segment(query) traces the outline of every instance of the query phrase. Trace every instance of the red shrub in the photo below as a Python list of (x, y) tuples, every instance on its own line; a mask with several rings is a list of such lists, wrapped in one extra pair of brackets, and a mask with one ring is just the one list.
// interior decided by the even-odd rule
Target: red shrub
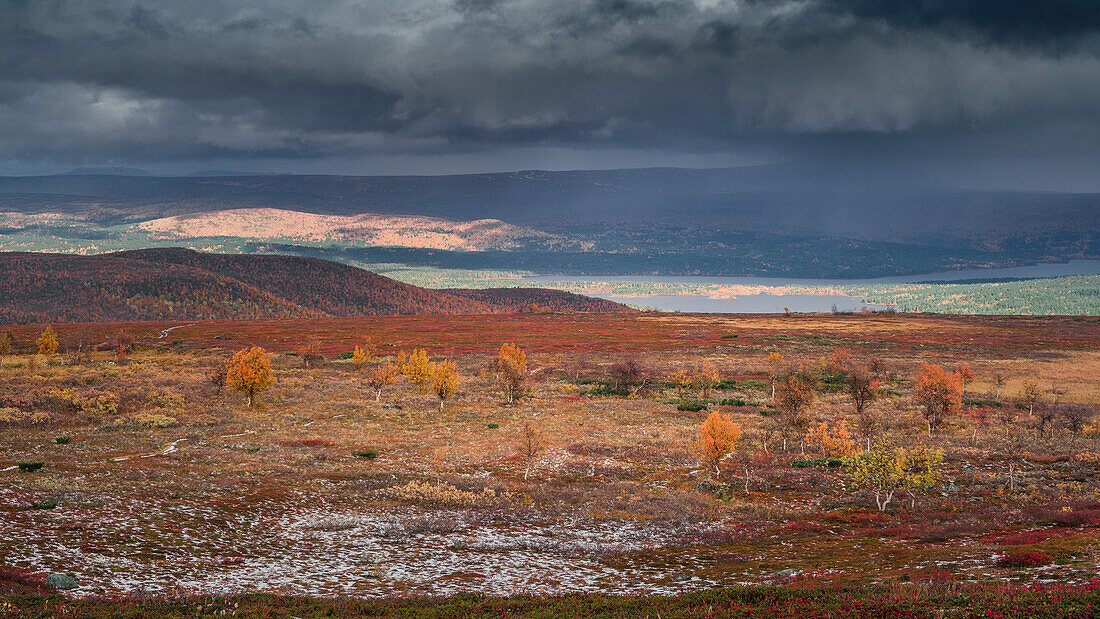
[(956, 575), (949, 571), (941, 569), (931, 568), (926, 569), (912, 569), (904, 572), (898, 577), (905, 582), (928, 582), (932, 583), (939, 582), (951, 582), (956, 580)]
[(782, 527), (782, 532), (795, 533), (815, 533), (823, 531), (825, 526), (820, 523), (812, 521), (791, 521)]
[(1011, 567), (1015, 568), (1028, 567), (1037, 567), (1049, 564), (1054, 560), (1051, 557), (1043, 552), (1031, 551), (1032, 552), (1010, 553), (998, 559), (996, 565), (999, 567)]
[(0, 594), (40, 594), (49, 592), (46, 586), (46, 574), (11, 568), (0, 568)]
[(1061, 535), (1058, 531), (1050, 530), (1029, 530), (1031, 531), (1009, 532), (998, 532), (987, 534), (982, 540), (988, 543), (993, 543), (1010, 546), (1016, 546), (1036, 544)]

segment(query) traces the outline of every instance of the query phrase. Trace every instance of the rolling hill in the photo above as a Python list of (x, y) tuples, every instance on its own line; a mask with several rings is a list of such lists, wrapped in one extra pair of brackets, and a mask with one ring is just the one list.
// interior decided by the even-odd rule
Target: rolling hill
[(460, 290), (438, 291), (405, 284), (361, 269), (321, 259), (291, 256), (206, 254), (184, 249), (173, 248), (131, 251), (91, 256), (26, 253), (0, 253), (0, 324), (166, 320), (288, 318), (342, 316), (507, 313), (530, 310), (535, 306), (556, 311), (629, 312), (627, 307), (608, 301), (552, 290), (522, 289), (502, 295)]

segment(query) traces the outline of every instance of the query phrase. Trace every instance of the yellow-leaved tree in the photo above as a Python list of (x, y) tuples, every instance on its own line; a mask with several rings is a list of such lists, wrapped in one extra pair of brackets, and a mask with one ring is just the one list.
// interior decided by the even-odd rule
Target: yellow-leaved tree
[(428, 386), (431, 379), (431, 364), (426, 349), (414, 349), (403, 362), (401, 369), (404, 374), (410, 383), (416, 386), (421, 392), (425, 391)]
[(504, 343), (499, 350), (495, 364), (498, 384), (503, 394), (507, 398), (510, 405), (515, 403), (519, 399), (526, 395), (526, 389), (528, 374), (526, 353), (516, 345), (509, 343)]
[(454, 361), (445, 361), (430, 365), (430, 380), (432, 393), (434, 393), (439, 400), (439, 407), (442, 412), (445, 401), (456, 394), (459, 380)]
[(13, 339), (10, 333), (4, 332), (0, 334), (0, 369), (3, 369), (5, 358), (13, 353)]
[(679, 369), (668, 375), (668, 381), (672, 383), (676, 392), (678, 399), (685, 400), (692, 386), (691, 376), (685, 369)]
[(36, 341), (38, 349), (38, 354), (48, 355), (47, 356), (55, 354), (58, 349), (58, 341), (55, 333), (51, 326), (47, 326), (43, 333)]
[(715, 473), (719, 472), (719, 463), (734, 451), (741, 436), (741, 427), (716, 411), (708, 416), (701, 429), (699, 437), (695, 445), (695, 449), (708, 469), (714, 469)]
[(356, 372), (361, 371), (365, 364), (371, 360), (371, 354), (369, 350), (360, 345), (356, 345), (352, 355), (351, 360)]
[(239, 350), (230, 361), (227, 370), (226, 385), (232, 389), (247, 396), (249, 407), (254, 406), (257, 394), (267, 391), (275, 381), (269, 356), (263, 348), (259, 347)]
[(939, 466), (943, 461), (944, 451), (923, 446), (908, 449), (896, 446), (886, 441), (878, 443), (868, 450), (852, 458), (850, 462), (849, 474), (855, 487), (873, 492), (878, 510), (883, 512), (899, 491), (913, 492), (930, 488), (939, 482), (941, 477)]
[(717, 385), (720, 381), (720, 376), (716, 367), (711, 363), (707, 361), (703, 361), (696, 364), (693, 369), (691, 375), (691, 386), (697, 390), (700, 399), (705, 400), (710, 397), (710, 393)]

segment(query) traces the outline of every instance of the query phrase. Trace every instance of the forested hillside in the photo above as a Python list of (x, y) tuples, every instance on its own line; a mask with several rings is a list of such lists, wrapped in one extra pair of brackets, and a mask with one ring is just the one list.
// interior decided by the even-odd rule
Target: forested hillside
[(559, 290), (540, 288), (518, 288), (450, 289), (443, 291), (468, 299), (488, 304), (505, 312), (518, 313), (532, 310), (541, 311), (575, 311), (605, 313), (621, 312), (623, 305), (603, 299), (579, 295)]
[(563, 292), (528, 290), (493, 299), (491, 295), (467, 295), (459, 291), (437, 291), (404, 284), (364, 270), (324, 260), (290, 256), (205, 254), (183, 249), (157, 249), (88, 256), (29, 253), (0, 253), (0, 323), (89, 322), (188, 319), (243, 319), (374, 315), (463, 314), (527, 311), (536, 306), (561, 311), (630, 311), (622, 305)]

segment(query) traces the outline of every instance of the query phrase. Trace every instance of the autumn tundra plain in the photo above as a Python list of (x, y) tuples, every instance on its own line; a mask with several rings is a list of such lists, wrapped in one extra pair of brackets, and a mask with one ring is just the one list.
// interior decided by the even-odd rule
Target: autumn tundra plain
[[(793, 315), (543, 314), (55, 325), (56, 353), (42, 325), (3, 327), (13, 343), (0, 364), (0, 615), (109, 614), (188, 616), (221, 611), (251, 616), (335, 614), (409, 615), (548, 614), (699, 616), (749, 615), (1082, 616), (1100, 601), (1095, 580), (1100, 561), (1100, 379), (1100, 319), (1093, 317), (957, 317), (903, 314)], [(50, 574), (72, 576), (66, 597), (51, 597)]]

